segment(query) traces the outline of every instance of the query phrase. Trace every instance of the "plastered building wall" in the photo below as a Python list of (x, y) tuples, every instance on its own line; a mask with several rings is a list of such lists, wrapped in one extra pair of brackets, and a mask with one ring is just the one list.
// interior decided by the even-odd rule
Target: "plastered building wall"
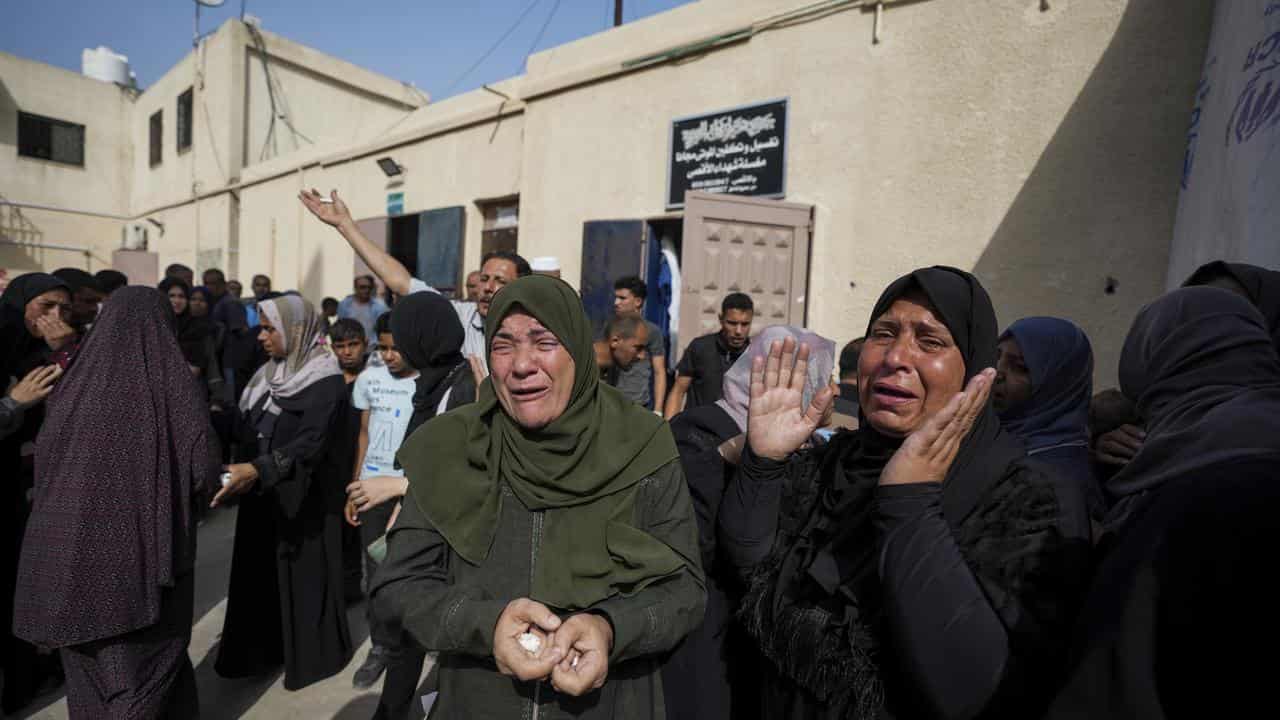
[[(111, 251), (119, 246), (122, 223), (129, 210), (131, 148), (121, 141), (129, 125), (133, 105), (128, 91), (113, 84), (93, 80), (65, 70), (0, 52), (0, 198), (16, 205), (0, 208), (0, 233), (6, 240), (25, 243), (82, 247), (90, 253), (0, 245), (0, 267), (25, 270), (71, 266), (97, 270), (110, 265)], [(18, 155), (18, 115), (20, 111), (85, 125), (84, 167)]]
[[(366, 141), (406, 118), (416, 109), (427, 103), (426, 95), (406, 85), (289, 41), (267, 31), (253, 32), (245, 28), (239, 33), (247, 39), (244, 61), (248, 66), (245, 102), (247, 107), (243, 165), (247, 167), (312, 145), (333, 148)], [(288, 123), (278, 118), (272, 128), (273, 99), (276, 112), (287, 114)], [(268, 75), (272, 81), (273, 93), (268, 91)], [(265, 63), (262, 48), (266, 50)]]
[[(178, 261), (201, 270), (214, 265), (236, 271), (239, 248), (239, 193), (247, 165), (262, 164), (262, 158), (248, 156), (252, 139), (263, 139), (271, 116), (258, 42), (265, 47), (278, 93), (292, 103), (296, 127), (311, 140), (295, 148), (286, 133), (270, 160), (325, 155), (340, 146), (369, 140), (427, 103), (426, 95), (406, 85), (264, 31), (257, 37), (241, 22), (229, 19), (142, 93), (0, 52), (0, 197), (17, 206), (6, 206), (0, 231), (23, 242), (81, 246), (89, 253), (0, 245), (0, 267), (29, 270), (75, 265), (95, 270), (110, 266), (112, 251), (119, 249), (124, 225), (135, 221), (147, 227), (150, 251), (157, 253), (161, 267)], [(19, 156), (16, 151), (18, 110), (86, 125), (86, 161), (83, 169)], [(178, 97), (189, 88), (193, 90), (191, 147), (177, 149)], [(150, 163), (150, 117), (159, 110), (162, 119), (161, 162)]]
[[(991, 292), (1003, 326), (1027, 314), (1057, 314), (1079, 322), (1093, 337), (1100, 384), (1112, 383), (1119, 349), (1134, 311), (1163, 288), (1186, 122), (1207, 34), (1212, 2), (1053, 2), (1045, 13), (1038, 2), (983, 3), (919, 2), (886, 9), (880, 43), (872, 44), (874, 14), (855, 9), (756, 35), (751, 40), (676, 62), (527, 99), (521, 253), (559, 255), (571, 280), (578, 276), (583, 221), (662, 216), (670, 121), (677, 117), (781, 97), (790, 98), (786, 200), (816, 206), (809, 290), (809, 326), (841, 343), (862, 334), (877, 295), (894, 277), (925, 264), (950, 264), (977, 272)], [(712, 14), (726, 31), (762, 18), (762, 5), (706, 0), (632, 26), (644, 38), (661, 35), (659, 24), (697, 26)], [(575, 47), (550, 50), (531, 61), (528, 85), (538, 85), (536, 73), (572, 75)], [(604, 38), (583, 40), (583, 50), (603, 50)], [(771, 3), (775, 12), (801, 3)]]
[[(333, 229), (312, 217), (296, 198), (301, 189), (337, 190), (357, 219), (385, 218), (387, 193), (403, 193), (405, 214), (461, 205), (465, 210), (465, 267), (478, 267), (483, 220), (477, 200), (508, 196), (520, 192), (523, 116), (515, 114), (455, 127), (423, 139), (369, 153), (362, 151), (305, 163), (302, 167), (283, 173), (267, 165), (246, 170), (249, 185), (241, 192), (239, 269), (243, 278), (260, 271), (271, 275), (278, 287), (296, 287), (313, 300), (328, 295), (340, 298), (351, 292), (355, 254)], [(481, 118), (496, 118), (497, 105), (472, 93), (421, 109), (403, 130), (452, 124), (460, 115), (479, 111)], [(391, 183), (376, 164), (377, 157), (390, 156), (407, 170), (401, 180)], [(258, 174), (271, 178), (258, 182), (254, 178)]]
[[(216, 120), (209, 128), (227, 141), (224, 167), (196, 165), (201, 203), (165, 209), (166, 187), (191, 195), (191, 183), (134, 177), (135, 195), (162, 203), (152, 209), (135, 199), (132, 211), (170, 219), (160, 260), (198, 257), (186, 231), (198, 237), (202, 254), (226, 235), (223, 261), (234, 276), (268, 271), (278, 287), (297, 287), (312, 298), (349, 293), (353, 255), (332, 230), (307, 216), (294, 197), (301, 187), (338, 188), (358, 219), (385, 217), (387, 192), (403, 192), (405, 213), (459, 205), (466, 209), (464, 268), (478, 265), (482, 220), (475, 200), (520, 194), (520, 253), (558, 256), (571, 284), (579, 280), (583, 222), (672, 216), (664, 206), (670, 123), (674, 118), (785, 97), (790, 101), (785, 200), (815, 207), (808, 294), (810, 327), (841, 342), (862, 334), (878, 292), (895, 277), (923, 264), (951, 264), (977, 272), (991, 292), (1003, 325), (1030, 314), (1058, 314), (1080, 323), (1094, 340), (1098, 385), (1112, 384), (1121, 342), (1135, 311), (1163, 289), (1188, 121), (1212, 20), (1213, 0), (1053, 0), (1045, 12), (1038, 0), (980, 3), (933, 0), (887, 4), (875, 43), (875, 14), (867, 8), (843, 8), (770, 27), (779, 14), (809, 5), (801, 0), (705, 0), (533, 55), (524, 75), (408, 113), (396, 110), (383, 130), (351, 125), (327, 139), (260, 162), (253, 156), (260, 103), (247, 30), (234, 22), (208, 41), (206, 83), (249, 98), (250, 118)], [(628, 72), (623, 62), (754, 26), (755, 36)], [(300, 104), (310, 74), (288, 75), (289, 64), (315, 69), (297, 47), (280, 42), (284, 82), (297, 84)], [(377, 107), (413, 101), (408, 89), (384, 78)], [(373, 161), (390, 155), (408, 170), (401, 183), (392, 186)], [(181, 81), (156, 95), (172, 106)], [(227, 43), (231, 60), (214, 62), (218, 41)], [(135, 111), (134, 128), (145, 126), (145, 116)]]

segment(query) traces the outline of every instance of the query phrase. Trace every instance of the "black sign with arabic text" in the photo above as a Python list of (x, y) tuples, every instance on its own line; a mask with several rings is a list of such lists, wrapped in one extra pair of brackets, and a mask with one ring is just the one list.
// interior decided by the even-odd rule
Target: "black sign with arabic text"
[(787, 113), (786, 99), (675, 120), (672, 124), (670, 161), (668, 171), (667, 208), (683, 207), (686, 191), (695, 191), (781, 198), (785, 193), (785, 152)]

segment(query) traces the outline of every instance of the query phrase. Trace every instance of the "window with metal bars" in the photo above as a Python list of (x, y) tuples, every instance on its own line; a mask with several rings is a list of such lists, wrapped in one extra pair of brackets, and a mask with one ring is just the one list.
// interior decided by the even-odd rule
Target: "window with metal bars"
[(85, 126), (78, 124), (23, 112), (18, 112), (18, 155), (84, 167), (85, 133)]
[(177, 152), (181, 152), (190, 148), (192, 141), (192, 125), (193, 89), (189, 88), (177, 97), (176, 124)]
[(497, 200), (478, 201), (484, 220), (481, 236), (481, 255), (499, 251), (516, 252), (518, 243), (519, 196), (514, 196)]
[(162, 112), (158, 110), (150, 116), (149, 123), (149, 156), (150, 166), (154, 167), (162, 163), (162, 134), (163, 129)]

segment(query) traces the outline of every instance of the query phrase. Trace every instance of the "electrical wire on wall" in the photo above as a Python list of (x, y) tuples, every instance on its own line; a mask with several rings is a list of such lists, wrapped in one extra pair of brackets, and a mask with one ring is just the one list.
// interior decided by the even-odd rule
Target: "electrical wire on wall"
[(294, 149), (299, 149), (298, 137), (310, 144), (315, 142), (297, 129), (292, 123), (286, 97), (283, 90), (272, 71), (264, 37), (254, 23), (245, 23), (261, 58), (271, 111), (271, 116), (263, 146), (259, 156), (259, 161), (267, 159), (269, 147), (273, 157), (279, 154), (276, 142), (276, 124), (277, 118), (289, 130), (293, 138)]

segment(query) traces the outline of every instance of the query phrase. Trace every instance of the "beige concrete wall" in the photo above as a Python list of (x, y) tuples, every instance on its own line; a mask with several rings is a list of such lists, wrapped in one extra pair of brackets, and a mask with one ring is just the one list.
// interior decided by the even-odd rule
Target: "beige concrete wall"
[(227, 240), (232, 234), (232, 195), (220, 194), (194, 202), (185, 203), (151, 212), (146, 216), (164, 224), (163, 235), (153, 225), (149, 231), (149, 250), (157, 254), (161, 270), (171, 263), (182, 263), (196, 270), (197, 276), (209, 267), (227, 268), (229, 259)]
[(25, 271), (50, 271), (64, 267), (76, 267), (94, 272), (111, 266), (111, 254), (120, 245), (122, 220), (74, 213), (8, 206), (0, 206), (0, 235), (7, 241), (27, 244), (64, 246), (84, 249), (74, 250), (27, 247), (15, 247), (6, 243), (0, 243), (0, 268), (17, 269)]
[[(249, 58), (250, 33), (237, 21), (228, 21), (136, 98), (122, 88), (0, 52), (0, 195), (13, 203), (75, 210), (71, 215), (22, 207), (28, 225), (3, 228), (7, 236), (22, 235), (22, 241), (77, 245), (84, 242), (108, 266), (126, 218), (157, 220), (166, 230), (149, 226), (151, 246), (163, 265), (180, 261), (201, 270), (214, 264), (235, 271), (241, 226), (236, 199), (225, 189), (241, 181), (249, 143), (263, 135), (270, 114), (260, 59)], [(283, 89), (298, 128), (316, 142), (293, 155), (322, 155), (380, 133), (426, 103), (425, 95), (401, 83), (264, 32), (275, 78)], [(81, 168), (16, 156), (18, 109), (86, 125), (86, 165)], [(179, 153), (176, 146), (178, 95), (193, 88), (192, 147)], [(74, 263), (48, 259), (63, 251), (37, 253), (19, 248), (0, 258), (50, 268)], [(162, 161), (152, 168), (149, 156), (149, 119), (158, 110), (163, 113)], [(252, 232), (249, 242), (260, 243), (263, 229), (245, 224)]]
[[(571, 283), (578, 279), (584, 221), (663, 216), (670, 120), (779, 97), (790, 98), (786, 200), (814, 204), (816, 220), (809, 288), (810, 326), (842, 342), (862, 333), (875, 297), (892, 278), (921, 265), (944, 263), (975, 270), (991, 290), (1003, 325), (1028, 314), (1057, 314), (1078, 321), (1094, 338), (1099, 384), (1113, 383), (1116, 359), (1132, 313), (1162, 290), (1187, 118), (1207, 40), (1212, 0), (1056, 0), (1042, 13), (1038, 0), (981, 3), (928, 0), (887, 6), (881, 44), (871, 43), (873, 13), (849, 9), (761, 33), (748, 41), (633, 72), (620, 72), (620, 61), (743, 27), (807, 3), (802, 0), (704, 0), (536, 55), (524, 76), (498, 85), (511, 101), (482, 90), (418, 110), (362, 143), (363, 126), (349, 126), (316, 145), (242, 169), (230, 158), (226, 175), (243, 178), (239, 204), (223, 194), (188, 208), (159, 211), (171, 221), (160, 262), (196, 255), (186, 236), (199, 236), (202, 250), (228, 236), (224, 258), (234, 276), (269, 271), (279, 287), (297, 287), (312, 298), (348, 293), (354, 258), (332, 230), (307, 216), (294, 197), (300, 187), (339, 188), (358, 219), (383, 216), (388, 190), (403, 191), (408, 213), (462, 204), (467, 210), (465, 266), (478, 263), (481, 222), (475, 199), (521, 194), (520, 251), (526, 256), (557, 254)], [(230, 61), (214, 63), (210, 40), (207, 86), (221, 69), (232, 94), (248, 63), (250, 107), (261, 107), (261, 71), (243, 51), (246, 32), (234, 23), (227, 32)], [(305, 47), (281, 45), (282, 63), (312, 69), (283, 77), (300, 88), (288, 95), (324, 97), (339, 71), (307, 63)], [(262, 135), (226, 117), (229, 152), (254, 156)], [(392, 189), (373, 161), (386, 154), (409, 169), (402, 185)], [(375, 86), (378, 105), (395, 106), (397, 85)], [(160, 97), (167, 107), (181, 90), (174, 85)], [(1117, 281), (1115, 294), (1103, 293), (1109, 275)], [(133, 126), (145, 128), (146, 114), (137, 112)]]
[[(340, 298), (351, 292), (355, 256), (335, 231), (313, 218), (295, 197), (301, 189), (315, 187), (326, 193), (336, 188), (357, 219), (386, 217), (386, 197), (389, 192), (404, 192), (406, 214), (453, 206), (466, 208), (464, 268), (478, 267), (483, 221), (475, 200), (515, 194), (520, 190), (521, 141), (524, 133), (522, 116), (516, 115), (448, 130), (418, 142), (306, 167), (254, 183), (255, 166), (246, 172), (251, 184), (241, 191), (239, 275), (244, 278), (261, 271), (273, 276), (274, 287), (297, 288), (314, 301), (328, 295)], [(477, 99), (464, 97), (424, 109), (414, 122), (421, 125), (464, 109), (472, 109)], [(407, 169), (400, 184), (391, 184), (374, 161), (387, 154)], [(264, 177), (280, 171), (264, 168)]]
[[(95, 270), (110, 266), (111, 251), (119, 246), (124, 216), (128, 213), (131, 154), (127, 138), (132, 105), (128, 92), (114, 84), (93, 80), (63, 69), (0, 53), (0, 197), (18, 206), (0, 206), (0, 237), (10, 242), (45, 244), (83, 248), (90, 253), (54, 249), (18, 248), (0, 243), (0, 267), (27, 270), (53, 270), (67, 265)], [(19, 110), (85, 125), (85, 165), (80, 167), (17, 155), (17, 114)]]
[[(159, 208), (192, 200), (196, 196), (217, 190), (239, 179), (243, 152), (244, 98), (244, 67), (236, 61), (243, 58), (245, 34), (240, 23), (228, 21), (216, 32), (203, 39), (200, 48), (186, 55), (138, 98), (135, 104), (130, 139), (133, 149), (133, 178), (132, 215), (144, 216)], [(180, 154), (177, 150), (177, 98), (189, 88), (193, 89), (192, 146)], [(159, 109), (163, 114), (163, 148), (161, 164), (151, 168), (149, 160), (149, 119)]]
[[(125, 140), (130, 119), (131, 102), (127, 91), (113, 84), (90, 79), (69, 71), (0, 52), (0, 193), (13, 202), (28, 203), (120, 216), (128, 212), (130, 148)], [(85, 166), (81, 167), (21, 156), (17, 152), (17, 111), (27, 112), (85, 125)]]
[[(132, 168), (134, 187), (132, 207), (135, 213), (146, 214), (159, 206), (190, 200), (197, 180), (196, 167), (197, 150), (207, 152), (209, 128), (203, 114), (202, 102), (207, 102), (207, 86), (198, 90), (193, 98), (194, 120), (191, 147), (179, 153), (177, 149), (177, 99), (180, 94), (199, 85), (197, 76), (199, 63), (195, 55), (189, 54), (167, 72), (136, 100), (129, 140), (134, 150)], [(161, 162), (154, 166), (150, 165), (150, 117), (160, 111), (162, 124)]]
[[(264, 32), (261, 37), (267, 50), (265, 59), (250, 33), (246, 57), (247, 68), (245, 166), (292, 153), (311, 145), (339, 147), (371, 139), (425, 104), (425, 96), (407, 86)], [(273, 83), (277, 111), (287, 114), (289, 123), (277, 119), (272, 130), (272, 99), (268, 89), (268, 69)]]
[[(527, 108), (521, 252), (560, 255), (568, 279), (578, 278), (583, 222), (596, 219), (642, 218), (663, 214), (669, 124), (672, 118), (779, 97), (790, 97), (787, 200), (816, 205), (808, 324), (841, 342), (861, 334), (878, 293), (895, 277), (919, 265), (950, 264), (977, 271), (993, 294), (1003, 325), (1029, 313), (1054, 313), (1078, 321), (1094, 338), (1099, 381), (1109, 384), (1132, 311), (1162, 290), (1186, 113), (1196, 81), (1208, 27), (1210, 0), (1171, 4), (1148, 0), (1052, 3), (1048, 13), (1029, 1), (1009, 3), (921, 2), (887, 9), (881, 45), (871, 44), (872, 14), (854, 10), (763, 34), (720, 51), (531, 99)], [(689, 25), (707, 13), (720, 13), (725, 31), (750, 20), (762, 5), (703, 0), (684, 13)], [(660, 38), (662, 24), (677, 24), (675, 12), (635, 24), (637, 35)], [(548, 67), (573, 62), (574, 45), (556, 49)], [(1120, 280), (1116, 295), (1102, 294), (1107, 274)], [(531, 60), (529, 86), (540, 82)], [(770, 3), (775, 11), (801, 3)]]

